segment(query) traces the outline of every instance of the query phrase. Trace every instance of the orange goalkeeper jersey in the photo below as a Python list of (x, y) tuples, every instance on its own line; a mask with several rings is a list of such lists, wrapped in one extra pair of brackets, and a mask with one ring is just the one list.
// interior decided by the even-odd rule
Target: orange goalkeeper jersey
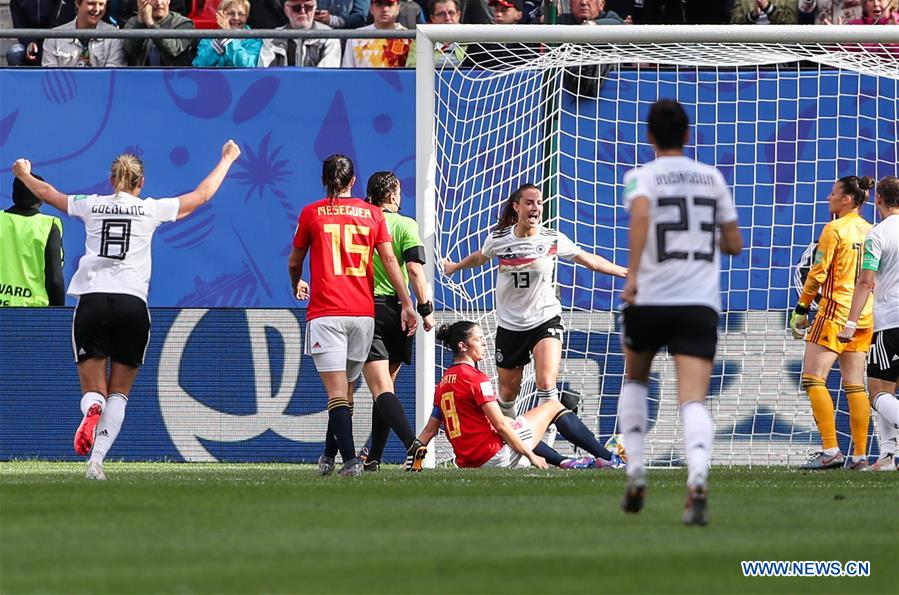
[[(800, 300), (804, 304), (810, 304), (820, 289), (822, 298), (819, 304), (818, 315), (841, 324), (846, 323), (856, 282), (861, 270), (864, 240), (872, 225), (854, 212), (832, 221), (825, 226), (818, 242), (814, 262), (808, 273)], [(872, 299), (870, 295), (858, 321), (858, 328), (873, 328)]]

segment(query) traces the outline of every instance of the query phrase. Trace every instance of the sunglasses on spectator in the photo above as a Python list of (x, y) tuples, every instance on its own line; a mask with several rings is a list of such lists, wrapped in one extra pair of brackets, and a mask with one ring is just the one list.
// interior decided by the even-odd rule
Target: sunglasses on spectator
[(303, 12), (314, 12), (316, 4), (302, 4), (296, 3), (298, 4), (288, 4), (287, 7), (294, 12), (298, 13)]

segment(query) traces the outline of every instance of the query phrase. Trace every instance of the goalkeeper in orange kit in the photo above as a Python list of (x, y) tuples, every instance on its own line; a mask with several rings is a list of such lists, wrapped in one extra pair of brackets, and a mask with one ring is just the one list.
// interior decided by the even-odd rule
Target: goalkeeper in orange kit
[[(802, 469), (826, 469), (843, 467), (846, 462), (837, 442), (833, 399), (826, 388), (825, 380), (834, 362), (838, 360), (849, 407), (853, 454), (847, 466), (851, 469), (862, 469), (867, 466), (866, 451), (870, 418), (870, 407), (865, 390), (863, 377), (867, 354), (873, 334), (872, 302), (869, 298), (858, 321), (857, 330), (849, 342), (840, 342), (836, 337), (846, 322), (856, 282), (861, 270), (864, 238), (872, 226), (860, 216), (859, 211), (875, 181), (871, 177), (846, 176), (836, 181), (828, 198), (830, 213), (837, 217), (826, 225), (818, 242), (814, 260), (804, 284), (799, 301), (790, 318), (790, 327), (794, 338), (806, 340), (801, 384), (809, 397), (813, 413), (822, 441), (822, 450), (812, 456)], [(810, 327), (808, 317), (809, 307), (820, 289), (821, 297), (817, 315)]]

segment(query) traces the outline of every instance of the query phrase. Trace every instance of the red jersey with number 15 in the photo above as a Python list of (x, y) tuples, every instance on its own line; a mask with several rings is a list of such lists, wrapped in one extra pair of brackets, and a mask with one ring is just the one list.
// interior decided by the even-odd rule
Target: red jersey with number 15
[(381, 209), (362, 200), (353, 198), (326, 198), (309, 204), (301, 211), (293, 243), (296, 249), (309, 249), (310, 275), (310, 301), (307, 311), (307, 320), (325, 316), (361, 316), (374, 317), (372, 252), (378, 244), (392, 242)]
[(435, 390), (435, 406), (441, 410), (446, 434), (452, 445), (458, 467), (480, 467), (494, 456), (503, 446), (504, 442), (492, 425), (481, 408), (482, 404), (496, 400), (492, 385), (488, 376), (471, 365), (462, 363), (454, 365), (447, 370)]

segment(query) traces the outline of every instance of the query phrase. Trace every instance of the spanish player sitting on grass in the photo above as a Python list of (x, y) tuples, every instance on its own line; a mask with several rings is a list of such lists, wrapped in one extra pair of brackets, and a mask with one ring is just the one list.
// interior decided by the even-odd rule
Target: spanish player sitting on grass
[[(444, 374), (436, 387), (433, 413), (419, 436), (419, 441), (426, 446), (437, 434), (442, 423), (455, 455), (456, 466), (463, 468), (509, 468), (524, 465), (524, 458), (537, 468), (546, 468), (548, 463), (564, 468), (608, 467), (612, 465), (606, 460), (593, 458), (567, 459), (539, 439), (550, 425), (555, 422), (562, 436), (579, 448), (591, 452), (601, 447), (594, 436), (574, 413), (564, 407), (559, 400), (550, 399), (512, 420), (503, 414), (497, 402), (490, 378), (477, 368), (477, 364), (487, 356), (486, 339), (481, 327), (469, 320), (439, 327), (436, 338), (452, 352), (454, 363)], [(558, 423), (565, 418), (566, 423)]]
[(890, 176), (881, 179), (876, 188), (875, 205), (882, 220), (869, 231), (865, 240), (861, 272), (856, 283), (846, 323), (836, 338), (842, 343), (852, 342), (858, 331), (859, 321), (869, 302), (870, 293), (874, 292), (873, 308), (874, 334), (867, 364), (868, 387), (872, 406), (876, 411), (880, 450), (880, 458), (866, 469), (890, 471), (898, 469), (895, 459), (899, 416), (899, 402), (897, 392), (897, 381), (899, 377), (899, 178)]
[[(499, 263), (496, 285), (496, 310), (498, 322), (495, 358), (498, 371), (499, 387), (498, 405), (506, 416), (515, 418), (515, 403), (520, 391), (524, 368), (533, 357), (538, 403), (559, 399), (557, 380), (561, 361), (564, 329), (561, 318), (562, 308), (553, 283), (557, 259), (563, 258), (584, 266), (593, 271), (620, 277), (627, 276), (627, 269), (578, 247), (565, 234), (542, 225), (544, 205), (541, 190), (532, 184), (525, 184), (513, 192), (505, 203), (495, 230), (489, 233), (480, 249), (456, 263), (448, 259), (443, 262), (444, 273), (449, 276), (462, 269), (479, 267), (496, 257)], [(606, 449), (590, 453), (609, 461), (612, 455)]]
[(139, 198), (145, 183), (143, 162), (132, 154), (121, 154), (113, 161), (109, 180), (115, 193), (111, 195), (64, 195), (49, 184), (33, 177), (29, 160), (18, 159), (12, 171), (37, 197), (85, 224), (85, 253), (69, 286), (68, 293), (78, 298), (72, 325), (72, 345), (82, 391), (81, 408), (84, 417), (75, 434), (74, 449), (80, 455), (90, 454), (85, 477), (90, 480), (105, 480), (104, 461), (122, 426), (132, 385), (143, 362), (150, 336), (150, 318), (147, 301), (151, 272), (151, 243), (157, 226), (185, 218), (215, 195), (230, 168), (240, 154), (237, 144), (230, 140), (222, 147), (220, 161), (194, 191), (174, 198)]
[(665, 99), (652, 104), (648, 118), (648, 141), (655, 147), (656, 159), (625, 174), (625, 205), (631, 216), (629, 235), (629, 275), (622, 294), (623, 308), (622, 340), (626, 361), (626, 377), (619, 400), (619, 426), (627, 453), (627, 489), (621, 506), (625, 512), (636, 513), (643, 509), (645, 492), (644, 439), (648, 417), (647, 402), (651, 364), (657, 352), (666, 345), (677, 367), (677, 387), (688, 472), (688, 494), (683, 519), (686, 524), (707, 524), (708, 473), (714, 434), (713, 422), (705, 405), (717, 343), (717, 330), (721, 300), (719, 284), (720, 251), (737, 255), (743, 247), (736, 211), (724, 178), (718, 170), (689, 158), (683, 152), (689, 137), (689, 120), (682, 106), (676, 101)]
[[(833, 400), (825, 384), (827, 376), (835, 361), (839, 361), (841, 374), (849, 408), (853, 455), (848, 466), (851, 470), (867, 467), (866, 451), (870, 418), (870, 408), (864, 385), (865, 359), (873, 334), (872, 302), (868, 299), (858, 319), (856, 332), (848, 343), (839, 341), (837, 335), (846, 323), (856, 282), (862, 269), (863, 242), (872, 225), (860, 216), (859, 211), (875, 181), (869, 177), (846, 176), (836, 181), (828, 198), (829, 213), (836, 218), (825, 226), (818, 241), (813, 263), (806, 278), (799, 301), (790, 317), (790, 327), (794, 338), (806, 340), (801, 385), (808, 395), (814, 417), (822, 442), (822, 450), (816, 453), (800, 469), (818, 470), (844, 467), (845, 460), (837, 441)], [(821, 298), (814, 321), (809, 331), (808, 312), (813, 300), (820, 292)]]
[[(355, 178), (352, 161), (343, 155), (333, 155), (323, 162), (322, 179), (328, 197), (305, 206), (300, 214), (288, 266), (292, 285), (298, 300), (308, 300), (305, 352), (312, 357), (327, 393), (329, 418), (326, 436), (333, 435), (343, 460), (342, 477), (362, 474), (362, 461), (356, 457), (352, 431), (352, 385), (359, 376), (370, 350), (374, 329), (374, 277), (371, 254), (377, 249), (390, 282), (396, 290), (401, 309), (399, 316), (405, 333), (414, 334), (417, 324), (417, 318), (391, 243), (391, 238), (381, 210), (365, 201), (350, 197)], [(334, 471), (334, 459), (325, 460), (319, 459), (319, 474), (327, 475)], [(310, 258), (310, 283), (302, 280), (303, 264), (308, 251)]]

